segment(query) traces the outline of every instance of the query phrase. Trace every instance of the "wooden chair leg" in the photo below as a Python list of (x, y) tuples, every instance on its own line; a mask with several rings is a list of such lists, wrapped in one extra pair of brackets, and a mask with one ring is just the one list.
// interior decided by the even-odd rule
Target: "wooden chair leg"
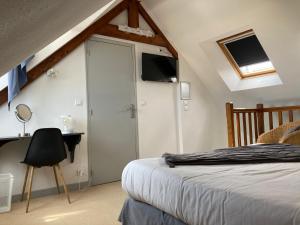
[(58, 169), (62, 184), (63, 184), (64, 191), (67, 197), (67, 199), (69, 203), (70, 205), (71, 203), (69, 195), (68, 189), (65, 183), (62, 171), (58, 163), (56, 166), (57, 170)]
[(27, 165), (25, 176), (23, 187), (22, 192), (21, 201), (23, 201), (26, 188), (27, 184), (28, 175), (29, 171), (29, 166)]
[(53, 170), (55, 178), (57, 188), (58, 192), (59, 194), (60, 192), (60, 190), (57, 176), (57, 172), (55, 166), (53, 166)]
[(32, 166), (30, 166), (29, 171), (30, 171), (29, 174), (29, 189), (27, 193), (27, 200), (26, 213), (28, 213), (29, 205), (31, 196), (32, 184), (34, 171), (34, 167)]

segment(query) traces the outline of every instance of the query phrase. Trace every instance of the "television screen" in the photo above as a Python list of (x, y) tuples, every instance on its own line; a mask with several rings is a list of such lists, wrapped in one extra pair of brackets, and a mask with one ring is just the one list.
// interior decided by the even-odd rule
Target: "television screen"
[(150, 54), (146, 53), (142, 53), (142, 80), (145, 81), (149, 81), (170, 82), (177, 82), (177, 61), (175, 58), (158, 55)]

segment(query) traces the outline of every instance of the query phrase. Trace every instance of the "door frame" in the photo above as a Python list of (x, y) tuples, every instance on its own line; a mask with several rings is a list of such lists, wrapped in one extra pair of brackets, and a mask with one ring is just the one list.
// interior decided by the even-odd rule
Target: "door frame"
[(135, 134), (136, 138), (135, 143), (135, 151), (136, 159), (140, 158), (139, 157), (139, 145), (138, 124), (138, 115), (137, 94), (137, 82), (136, 53), (136, 45), (134, 44), (121, 41), (112, 40), (100, 37), (94, 36), (90, 38), (84, 43), (85, 52), (86, 84), (87, 108), (86, 106), (87, 112), (87, 138), (88, 166), (88, 185), (91, 186), (92, 180), (92, 174), (91, 155), (91, 151), (89, 139), (90, 130), (91, 112), (90, 102), (89, 95), (89, 83), (88, 78), (89, 74), (88, 67), (88, 55), (90, 50), (88, 48), (88, 41), (93, 41), (107, 43), (112, 44), (129, 47), (131, 48), (133, 60), (133, 75), (132, 73), (134, 85), (133, 83), (134, 89), (134, 104), (136, 105), (135, 130)]

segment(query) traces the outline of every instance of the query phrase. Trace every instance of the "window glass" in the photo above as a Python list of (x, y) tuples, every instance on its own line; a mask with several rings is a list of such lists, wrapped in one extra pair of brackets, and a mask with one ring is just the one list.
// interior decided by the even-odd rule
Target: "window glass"
[(221, 48), (226, 57), (235, 70), (241, 78), (245, 78), (255, 76), (263, 75), (276, 72), (273, 65), (262, 46), (258, 39), (253, 30), (249, 30), (223, 39), (217, 42)]
[(5, 74), (4, 75), (0, 77), (0, 91), (6, 87), (7, 87), (8, 83), (7, 76), (8, 78), (8, 74), (9, 73)]

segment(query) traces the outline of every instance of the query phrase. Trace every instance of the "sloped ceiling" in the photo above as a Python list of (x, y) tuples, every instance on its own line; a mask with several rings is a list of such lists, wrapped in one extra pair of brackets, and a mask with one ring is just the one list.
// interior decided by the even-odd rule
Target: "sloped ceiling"
[[(216, 99), (222, 101), (229, 101), (242, 96), (260, 101), (268, 101), (300, 98), (300, 28), (299, 24), (300, 0), (294, 0), (201, 0), (190, 0), (186, 1), (174, 0), (143, 0), (142, 3), (177, 49), (184, 57)], [(43, 48), (112, 0), (91, 0), (87, 1), (79, 0), (16, 0), (12, 1), (0, 0), (0, 76), (25, 58)], [(205, 50), (205, 44), (219, 37), (223, 37), (246, 28), (253, 28), (278, 72), (284, 84), (280, 86), (256, 89), (231, 93), (216, 70), (216, 66), (209, 57), (210, 53)]]
[(27, 57), (37, 52), (92, 14), (112, 0), (90, 0), (86, 1), (82, 0), (0, 0), (0, 76), (7, 72), (11, 68)]
[[(291, 100), (300, 98), (300, 28), (299, 24), (300, 16), (300, 0), (294, 0), (217, 0), (190, 0), (186, 1), (166, 0), (144, 0), (144, 5), (159, 22), (159, 24), (164, 32), (190, 64), (194, 70), (216, 98), (224, 101), (233, 100), (238, 97), (243, 96), (261, 101), (283, 100), (287, 99)], [(284, 85), (272, 87), (255, 89), (231, 93), (221, 78), (216, 70), (216, 66), (209, 57), (209, 52), (205, 51), (205, 43), (220, 37), (226, 37), (227, 35), (248, 28), (253, 28), (263, 46), (278, 72)]]

